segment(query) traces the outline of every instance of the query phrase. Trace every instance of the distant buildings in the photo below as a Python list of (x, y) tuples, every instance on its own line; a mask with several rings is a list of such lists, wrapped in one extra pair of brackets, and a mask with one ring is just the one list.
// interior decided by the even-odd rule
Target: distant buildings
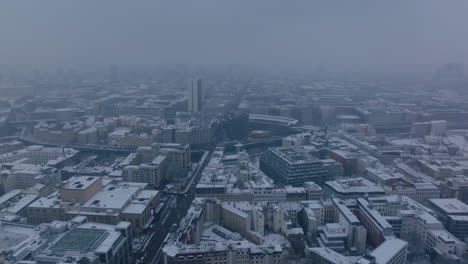
[(213, 120), (195, 119), (195, 118), (185, 122), (181, 121), (176, 123), (172, 125), (168, 125), (162, 128), (162, 143), (168, 143), (189, 144), (191, 147), (206, 146), (213, 142), (213, 140), (215, 133), (218, 128), (219, 123)]
[(0, 156), (0, 163), (12, 163), (22, 159), (27, 159), (26, 163), (37, 164), (35, 165), (44, 164), (55, 165), (61, 162), (74, 157), (79, 151), (69, 148), (52, 148), (40, 146), (29, 146), (29, 147), (19, 150), (2, 154)]
[(2, 171), (0, 171), (0, 195), (6, 192), (8, 192), (14, 189), (26, 189), (37, 186), (42, 186), (40, 188), (46, 189), (42, 192), (48, 194), (54, 191), (57, 186), (61, 183), (61, 175), (59, 169), (43, 165), (37, 165), (18, 162), (11, 166), (2, 166), (4, 167)]
[(444, 120), (432, 120), (434, 121), (425, 122), (421, 122), (413, 123), (412, 126), (412, 133), (417, 137), (423, 137), (427, 135), (431, 135), (440, 136), (444, 134), (446, 132), (447, 128), (447, 122)]
[(35, 90), (33, 86), (31, 85), (23, 84), (25, 85), (9, 85), (1, 83), (0, 84), (0, 92), (3, 96), (8, 97), (19, 97), (32, 96), (35, 94)]
[(224, 129), (228, 138), (232, 140), (235, 139), (243, 139), (247, 137), (248, 135), (249, 129), (248, 125), (249, 119), (249, 115), (245, 113), (239, 112), (231, 112), (227, 117), (225, 121), (224, 122)]
[(299, 134), (294, 134), (283, 138), (282, 143), (282, 147), (301, 146), (307, 145), (310, 144), (312, 136), (310, 133), (303, 133)]
[(371, 106), (373, 107), (361, 108), (357, 108), (358, 115), (367, 123), (373, 127), (377, 130), (397, 131), (400, 130), (406, 131), (410, 129), (412, 124), (416, 121), (417, 117), (418, 116), (416, 112), (403, 108), (399, 108), (386, 109), (385, 107)]
[(17, 141), (12, 141), (10, 142), (0, 143), (0, 154), (2, 154), (10, 152), (21, 149), (23, 148), (23, 144), (21, 142)]
[(79, 152), (74, 149), (68, 148), (49, 148), (41, 146), (29, 146), (29, 147), (2, 154), (0, 154), (0, 195), (16, 188), (23, 189), (30, 188), (37, 184), (39, 184), (46, 188), (48, 193), (52, 192), (61, 181), (61, 175), (58, 168), (69, 163), (73, 164)]
[(454, 83), (458, 83), (464, 80), (465, 72), (464, 74), (465, 70), (464, 64), (460, 63), (448, 63), (444, 65), (439, 69), (438, 69), (434, 77), (435, 80), (441, 83), (447, 83), (449, 84)]
[(188, 104), (189, 112), (196, 113), (201, 111), (202, 109), (203, 101), (202, 80), (200, 79), (193, 79), (189, 81), (188, 90), (189, 88), (189, 97)]

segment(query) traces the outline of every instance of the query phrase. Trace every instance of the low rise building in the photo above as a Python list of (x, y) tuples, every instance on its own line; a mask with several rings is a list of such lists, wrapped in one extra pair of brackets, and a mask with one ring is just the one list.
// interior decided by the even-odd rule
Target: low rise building
[(324, 186), (324, 190), (325, 196), (338, 198), (342, 199), (359, 198), (367, 196), (369, 197), (376, 196), (380, 196), (385, 195), (385, 190), (381, 187), (361, 177), (351, 178), (343, 179), (332, 181), (325, 182)]
[(159, 191), (146, 190), (147, 184), (143, 183), (129, 182), (114, 183), (107, 179), (103, 180), (102, 177), (84, 176), (77, 176), (69, 179), (67, 183), (58, 191), (46, 197), (42, 197), (30, 204), (27, 208), (27, 213), (28, 221), (33, 224), (48, 223), (54, 220), (60, 220), (64, 221), (69, 220), (77, 216), (85, 216), (91, 221), (99, 223), (116, 224), (120, 221), (126, 221), (131, 222), (135, 230), (141, 231), (148, 227), (154, 217), (153, 213), (158, 205), (159, 199)]
[(120, 222), (116, 225), (103, 224), (87, 222), (86, 217), (79, 217), (68, 222), (56, 221), (36, 227), (23, 224), (4, 222), (0, 227), (0, 262), (5, 264), (22, 263), (36, 264), (89, 263), (122, 264), (127, 264), (134, 263), (132, 248), (133, 233), (130, 222)]
[(431, 209), (436, 213), (438, 218), (443, 224), (448, 231), (460, 240), (465, 241), (468, 237), (468, 205), (456, 199), (431, 199), (428, 204)]
[(11, 152), (5, 153), (0, 155), (0, 163), (12, 163), (22, 159), (28, 159), (28, 163), (34, 164), (38, 165), (43, 164), (55, 165), (61, 162), (74, 157), (78, 154), (77, 150), (70, 148), (52, 148), (40, 146), (29, 146), (29, 147)]
[(64, 226), (65, 230), (54, 239), (43, 249), (32, 256), (31, 260), (35, 263), (47, 264), (64, 263), (92, 263), (115, 264), (129, 264), (134, 263), (132, 248), (133, 235), (130, 222), (120, 222), (114, 225), (86, 222), (82, 219), (83, 222), (72, 221), (70, 226)]

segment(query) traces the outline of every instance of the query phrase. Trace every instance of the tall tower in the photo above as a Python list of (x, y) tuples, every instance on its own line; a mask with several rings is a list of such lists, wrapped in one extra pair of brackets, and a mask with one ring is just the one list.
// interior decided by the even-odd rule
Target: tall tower
[(189, 112), (191, 112), (195, 113), (201, 111), (202, 107), (202, 102), (203, 98), (202, 93), (202, 80), (197, 78), (198, 79), (193, 79), (189, 81), (189, 108)]

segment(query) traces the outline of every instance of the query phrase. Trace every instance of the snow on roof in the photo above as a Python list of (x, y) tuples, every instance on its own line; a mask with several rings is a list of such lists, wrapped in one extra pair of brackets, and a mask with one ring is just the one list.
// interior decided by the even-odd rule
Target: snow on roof
[(136, 195), (139, 190), (141, 190), (141, 186), (137, 186), (121, 184), (117, 184), (115, 185), (111, 185), (106, 187), (102, 190), (97, 193), (83, 205), (83, 207), (92, 208), (114, 209), (118, 210), (122, 210), (131, 198)]
[(461, 200), (450, 198), (452, 199), (431, 199), (428, 201), (441, 210), (448, 214), (464, 214), (468, 215), (468, 205), (460, 201)]
[(16, 214), (17, 214), (28, 205), (38, 198), (40, 196), (33, 194), (23, 194), (18, 201), (15, 202), (10, 205), (6, 210), (11, 213)]
[(30, 204), (28, 207), (39, 208), (57, 208), (61, 207), (60, 202), (58, 191), (55, 191), (55, 192), (46, 197), (42, 197)]
[(430, 232), (439, 239), (448, 244), (457, 243), (457, 244), (464, 243), (460, 241), (460, 240), (450, 233), (445, 229), (429, 229), (428, 232)]
[(370, 253), (370, 255), (374, 256), (376, 259), (376, 264), (383, 264), (390, 263), (390, 260), (399, 253), (403, 250), (406, 250), (407, 244), (407, 242), (397, 238), (393, 238), (395, 239), (388, 239), (383, 242), (383, 243)]
[(77, 190), (82, 189), (82, 190), (86, 189), (100, 179), (100, 177), (90, 176), (75, 176), (71, 178), (67, 181), (67, 182), (62, 188), (62, 189), (73, 190)]
[(373, 183), (368, 180), (361, 177), (356, 178), (351, 178), (325, 182), (325, 186), (326, 185), (330, 187), (334, 190), (340, 193), (372, 193), (376, 192), (384, 194), (385, 192), (383, 188)]
[(147, 208), (149, 203), (158, 195), (159, 191), (153, 190), (144, 190), (139, 193), (138, 194), (122, 212), (122, 213), (129, 214), (142, 214), (146, 208)]
[(21, 190), (16, 189), (14, 190), (13, 190), (7, 193), (0, 197), (0, 205), (1, 205), (6, 202), (15, 197), (21, 193)]
[(339, 264), (353, 264), (352, 260), (347, 257), (340, 254), (326, 247), (315, 247), (313, 248), (308, 248), (308, 250), (328, 260), (332, 263)]
[(332, 199), (333, 203), (338, 210), (340, 214), (341, 215), (351, 224), (359, 224), (360, 222), (358, 219), (351, 211), (341, 200), (337, 198), (334, 198)]
[(438, 225), (442, 226), (442, 223), (433, 216), (430, 214), (426, 212), (422, 212), (422, 213), (416, 215), (416, 218), (422, 221), (427, 225)]

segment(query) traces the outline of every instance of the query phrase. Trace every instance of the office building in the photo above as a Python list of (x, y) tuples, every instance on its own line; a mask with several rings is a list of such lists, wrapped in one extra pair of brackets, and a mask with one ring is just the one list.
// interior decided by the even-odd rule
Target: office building
[(331, 177), (328, 172), (324, 167), (321, 161), (310, 154), (302, 147), (289, 147), (287, 148), (280, 147), (276, 148), (271, 148), (263, 154), (260, 160), (260, 168), (266, 175), (274, 180), (277, 184), (284, 185), (303, 186), (304, 182), (312, 181), (319, 185), (321, 185)]
[(385, 190), (381, 187), (361, 177), (351, 178), (337, 180), (333, 181), (329, 181), (324, 183), (324, 190), (325, 196), (338, 198), (343, 199), (359, 198), (369, 196), (367, 197), (380, 196), (385, 195)]
[(459, 200), (451, 198), (447, 199), (430, 199), (428, 203), (429, 207), (434, 210), (437, 215), (438, 219), (442, 222), (445, 228), (452, 234), (460, 240), (465, 241), (468, 237), (468, 205), (467, 205)]
[(196, 113), (201, 111), (202, 109), (203, 100), (202, 81), (201, 79), (193, 79), (189, 81), (189, 98), (188, 102), (189, 112), (191, 112)]

